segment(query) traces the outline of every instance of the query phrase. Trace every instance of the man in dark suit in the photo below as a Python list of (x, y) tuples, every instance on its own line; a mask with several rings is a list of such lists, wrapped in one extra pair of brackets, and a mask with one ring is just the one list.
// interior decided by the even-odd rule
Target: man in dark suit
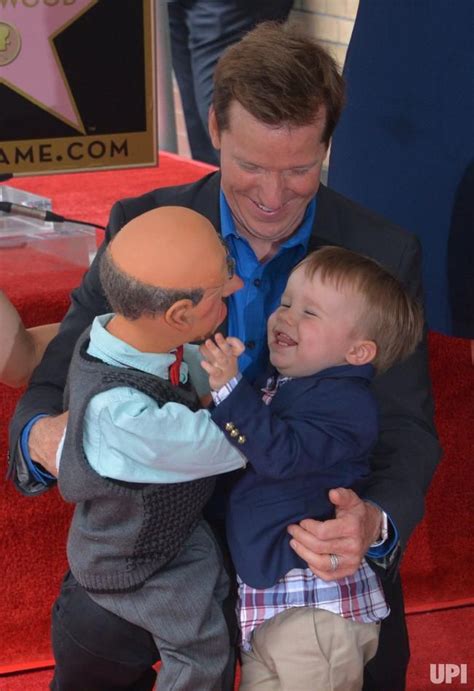
[[(339, 245), (372, 257), (396, 275), (414, 296), (421, 298), (420, 255), (417, 239), (320, 184), (321, 167), (343, 104), (344, 87), (334, 62), (322, 48), (296, 30), (263, 23), (227, 51), (218, 63), (209, 127), (214, 146), (220, 150), (221, 170), (190, 185), (160, 189), (114, 204), (108, 225), (107, 242), (130, 219), (158, 206), (173, 204), (190, 207), (207, 217), (224, 236), (245, 286), (229, 300), (228, 332), (246, 342), (246, 354), (241, 369), (252, 379), (266, 360), (265, 321), (278, 302), (291, 268), (308, 252), (326, 244)], [(441, 454), (434, 429), (425, 340), (412, 357), (379, 377), (373, 387), (380, 407), (380, 439), (371, 459), (372, 476), (363, 497), (344, 489), (331, 492), (336, 519), (320, 522), (309, 519), (289, 528), (294, 549), (318, 576), (326, 580), (352, 576), (369, 548), (372, 562), (384, 580), (384, 590), (392, 612), (382, 625), (379, 652), (366, 668), (364, 690), (403, 690), (409, 652), (398, 564), (410, 534), (423, 513), (423, 498)], [(123, 623), (94, 605), (69, 574), (53, 613), (53, 640), (58, 667), (53, 689), (96, 691), (152, 688), (157, 650), (147, 633)], [(77, 338), (97, 314), (109, 311), (99, 282), (98, 269), (102, 248), (79, 288), (72, 293), (72, 305), (16, 411), (11, 428), (11, 477), (20, 490), (32, 496), (45, 490), (54, 479), (50, 473), (64, 425), (62, 395), (70, 356)], [(210, 515), (218, 525), (224, 494), (216, 496)], [(79, 610), (83, 618), (74, 617), (74, 630), (67, 614)], [(231, 674), (223, 688), (232, 689)]]

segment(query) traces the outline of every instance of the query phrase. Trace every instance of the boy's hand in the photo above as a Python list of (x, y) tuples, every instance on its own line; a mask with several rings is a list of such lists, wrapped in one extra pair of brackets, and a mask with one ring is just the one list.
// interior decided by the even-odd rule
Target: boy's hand
[(240, 339), (233, 337), (224, 338), (219, 332), (214, 337), (214, 342), (210, 337), (200, 348), (200, 352), (204, 359), (200, 364), (208, 374), (211, 387), (214, 391), (218, 391), (224, 385), (238, 374), (238, 369), (237, 358), (243, 353), (245, 349), (244, 345)]

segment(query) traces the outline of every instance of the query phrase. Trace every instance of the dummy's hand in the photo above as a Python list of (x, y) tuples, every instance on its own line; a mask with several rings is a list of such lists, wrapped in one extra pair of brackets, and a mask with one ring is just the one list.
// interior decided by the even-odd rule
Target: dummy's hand
[[(341, 488), (330, 490), (329, 497), (335, 508), (335, 518), (327, 521), (318, 521), (311, 519), (305, 519), (298, 525), (289, 526), (288, 531), (292, 537), (290, 544), (295, 551), (308, 565), (315, 575), (325, 580), (332, 580), (351, 575), (358, 569), (363, 558), (369, 547), (379, 536), (382, 519), (382, 511), (372, 504), (362, 501), (352, 490)], [(336, 569), (332, 568), (330, 554), (337, 555), (338, 565)]]
[(244, 344), (238, 338), (232, 337), (224, 338), (221, 334), (217, 333), (214, 337), (214, 341), (208, 338), (200, 348), (200, 352), (203, 358), (201, 365), (205, 371), (209, 374), (209, 380), (211, 388), (216, 392), (229, 381), (238, 374), (238, 366), (237, 359), (241, 353), (245, 350)]
[(56, 461), (56, 453), (67, 422), (68, 412), (55, 416), (40, 418), (31, 429), (29, 437), (29, 451), (31, 459), (40, 464), (43, 468), (54, 476), (57, 476)]

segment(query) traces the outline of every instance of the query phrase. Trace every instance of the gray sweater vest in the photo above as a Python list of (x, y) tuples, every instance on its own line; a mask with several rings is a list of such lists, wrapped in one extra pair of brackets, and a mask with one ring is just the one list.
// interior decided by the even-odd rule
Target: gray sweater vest
[(123, 592), (137, 589), (151, 576), (175, 556), (200, 519), (202, 509), (212, 494), (215, 482), (214, 477), (173, 484), (144, 484), (124, 482), (102, 477), (89, 465), (83, 450), (83, 421), (86, 408), (91, 398), (98, 393), (119, 386), (133, 387), (154, 398), (160, 407), (167, 402), (180, 403), (195, 411), (200, 405), (195, 392), (181, 386), (175, 387), (163, 379), (137, 370), (110, 366), (87, 354), (89, 331), (79, 339), (71, 364), (64, 407), (70, 408), (67, 429), (59, 469), (58, 484), (61, 494), (65, 500), (76, 504), (68, 536), (67, 551), (70, 568), (74, 576), (83, 587), (92, 592)]

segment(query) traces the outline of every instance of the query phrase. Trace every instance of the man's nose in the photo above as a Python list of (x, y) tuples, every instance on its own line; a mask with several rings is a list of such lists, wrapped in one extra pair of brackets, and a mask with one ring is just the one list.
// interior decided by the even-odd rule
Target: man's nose
[(264, 176), (260, 191), (260, 204), (261, 204), (271, 210), (274, 210), (280, 208), (284, 202), (283, 198), (284, 192), (284, 179), (282, 173), (275, 171), (270, 171)]
[(230, 280), (226, 284), (224, 291), (224, 297), (227, 297), (241, 289), (244, 285), (242, 279), (235, 273)]

